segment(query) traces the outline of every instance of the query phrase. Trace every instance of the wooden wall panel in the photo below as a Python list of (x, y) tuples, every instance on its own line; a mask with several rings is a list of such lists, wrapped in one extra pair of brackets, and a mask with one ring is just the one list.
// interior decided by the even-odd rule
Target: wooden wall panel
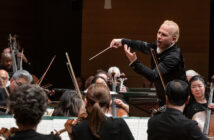
[[(178, 43), (184, 55), (186, 64), (186, 69), (194, 69), (207, 78), (208, 74), (209, 40), (209, 27), (210, 19), (209, 14), (210, 4), (210, 0), (172, 0), (163, 0), (159, 1), (155, 0), (111, 0), (112, 9), (108, 10), (104, 9), (104, 0), (84, 0), (83, 3), (82, 30), (82, 55), (81, 72), (84, 78), (95, 73), (97, 69), (101, 68), (105, 70), (111, 66), (118, 66), (122, 72), (125, 72), (128, 78), (127, 83), (129, 87), (142, 87), (143, 78), (131, 70), (128, 65), (129, 63), (122, 49), (113, 49), (106, 52), (102, 55), (91, 61), (88, 61), (89, 58), (98, 52), (106, 48), (110, 43), (113, 38), (128, 38), (142, 40), (149, 42), (156, 41), (156, 33), (162, 22), (166, 19), (171, 19), (177, 22), (181, 29), (181, 35)], [(150, 62), (150, 57), (139, 53), (137, 54), (139, 58), (144, 64), (149, 66)]]

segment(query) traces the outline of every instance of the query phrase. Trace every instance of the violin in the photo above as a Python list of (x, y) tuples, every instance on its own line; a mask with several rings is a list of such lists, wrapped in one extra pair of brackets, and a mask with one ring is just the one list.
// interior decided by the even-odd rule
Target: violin
[(14, 127), (10, 128), (10, 130), (6, 128), (4, 128), (4, 127), (0, 129), (0, 135), (2, 136), (6, 139), (10, 136), (14, 136), (16, 132), (19, 132), (19, 129)]
[(84, 120), (88, 117), (88, 114), (87, 113), (83, 113), (81, 114), (74, 120), (75, 119), (70, 119), (66, 121), (65, 126), (65, 128), (61, 130), (57, 131), (56, 129), (55, 131), (55, 135), (59, 136), (61, 134), (67, 131), (70, 136), (72, 133), (72, 126), (73, 126), (80, 122)]

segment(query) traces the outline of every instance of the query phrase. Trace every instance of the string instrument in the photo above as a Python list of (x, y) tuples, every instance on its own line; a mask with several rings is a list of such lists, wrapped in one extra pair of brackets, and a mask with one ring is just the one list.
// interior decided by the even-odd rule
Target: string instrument
[(124, 73), (121, 73), (119, 79), (118, 79), (120, 82), (120, 91), (122, 91), (122, 87), (124, 86), (124, 81), (127, 80), (127, 79)]
[(14, 136), (16, 132), (19, 132), (19, 129), (14, 127), (10, 128), (10, 130), (6, 128), (4, 128), (4, 127), (0, 129), (0, 136), (2, 136), (6, 139), (10, 136)]
[(16, 62), (17, 62), (17, 57), (16, 59), (15, 53), (16, 51), (14, 47), (14, 42), (13, 44), (14, 40), (11, 34), (9, 34), (9, 40), (11, 55), (12, 55), (13, 67), (12, 65), (13, 73), (14, 73), (18, 70)]
[[(194, 120), (198, 122), (198, 125), (201, 130), (205, 136), (206, 135), (209, 139), (210, 138), (214, 139), (214, 114), (213, 114), (211, 109), (209, 108), (208, 107), (205, 111), (197, 112), (197, 113), (193, 115), (192, 120)], [(213, 83), (211, 83), (209, 97), (207, 104), (210, 105), (208, 104), (212, 103), (213, 95), (214, 88), (213, 87)]]
[[(40, 86), (44, 79), (47, 74), (48, 71), (53, 63), (54, 59), (55, 61), (56, 56), (55, 54), (51, 61), (46, 70), (42, 76), (39, 80), (35, 78), (37, 77), (34, 76), (35, 79), (33, 80), (35, 80), (34, 83), (39, 86)], [(43, 86), (41, 86), (45, 92), (46, 94), (53, 95), (55, 94), (55, 91), (53, 90), (48, 90), (47, 87), (51, 86), (49, 85), (45, 87)]]
[[(112, 99), (112, 116), (115, 117), (117, 116), (117, 110), (116, 103), (114, 101), (116, 98), (113, 94)], [(112, 81), (111, 79), (112, 83), (112, 91), (116, 92), (116, 79), (115, 74), (117, 74), (113, 71), (112, 71), (111, 75)]]
[[(204, 134), (208, 136), (208, 138), (214, 138), (214, 114), (211, 114), (212, 112), (210, 108), (207, 108), (206, 113), (205, 123), (204, 125), (203, 134)], [(214, 86), (213, 88), (213, 83), (211, 83), (210, 92), (209, 98), (208, 101), (208, 105), (212, 103), (213, 96)]]
[[(72, 126), (73, 126), (82, 121), (83, 120), (85, 120), (88, 116), (88, 114), (87, 113), (83, 113), (81, 114), (75, 119), (70, 119), (66, 121), (65, 126), (66, 128), (59, 130), (60, 131), (55, 130), (55, 135), (59, 135), (58, 136), (67, 131), (68, 131), (68, 134), (71, 134), (72, 132), (71, 128), (72, 130)], [(71, 127), (66, 127), (66, 126), (70, 126)]]

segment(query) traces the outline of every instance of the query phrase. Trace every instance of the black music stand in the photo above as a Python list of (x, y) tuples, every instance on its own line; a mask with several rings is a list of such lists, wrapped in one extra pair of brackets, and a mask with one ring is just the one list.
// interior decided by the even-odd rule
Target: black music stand
[(156, 108), (158, 108), (158, 99), (156, 95), (156, 91), (153, 89), (148, 89), (150, 88), (142, 89), (144, 88), (135, 90), (135, 93), (131, 88), (130, 92), (122, 93), (123, 92), (118, 93), (123, 96), (126, 101), (129, 105), (129, 114), (130, 116), (143, 117), (150, 117), (153, 109)]

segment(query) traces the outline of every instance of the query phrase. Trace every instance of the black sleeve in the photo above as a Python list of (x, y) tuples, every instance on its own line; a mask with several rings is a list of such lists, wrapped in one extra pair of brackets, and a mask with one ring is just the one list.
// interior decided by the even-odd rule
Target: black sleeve
[(119, 140), (134, 140), (134, 138), (128, 126), (125, 121), (121, 118), (120, 119), (121, 128), (120, 126), (121, 130), (121, 139)]
[[(171, 53), (171, 54), (165, 57), (158, 65), (159, 68), (161, 73), (163, 76), (166, 75), (176, 67), (180, 61), (180, 54), (176, 53)], [(158, 77), (159, 79), (159, 76), (157, 68), (152, 69), (144, 65), (137, 60), (135, 62), (130, 65), (133, 70), (139, 74), (143, 75), (145, 77), (150, 81), (155, 81)]]
[(196, 121), (192, 121), (192, 122), (189, 128), (191, 138), (197, 140), (208, 140), (208, 138), (202, 134), (202, 133), (199, 127), (198, 126)]
[(145, 42), (137, 40), (133, 40), (127, 39), (123, 38), (125, 39), (122, 39), (122, 45), (123, 45), (127, 44), (129, 47), (133, 49), (141, 52), (147, 54), (152, 54), (150, 52), (150, 48), (152, 48), (152, 44)]

